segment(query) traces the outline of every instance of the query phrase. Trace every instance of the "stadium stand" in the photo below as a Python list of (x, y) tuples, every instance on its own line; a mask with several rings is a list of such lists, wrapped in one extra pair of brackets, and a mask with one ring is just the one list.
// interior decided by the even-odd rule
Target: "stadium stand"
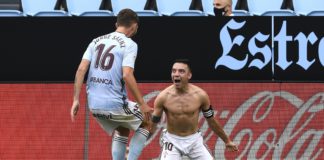
[[(233, 16), (250, 16), (249, 12), (247, 11), (247, 7), (246, 0), (232, 0), (232, 10)], [(207, 14), (212, 16), (216, 15), (214, 14), (214, 10), (213, 1), (215, 0), (201, 0), (202, 2), (203, 7), (203, 11)]]
[(0, 0), (0, 10), (20, 10), (21, 12), (21, 1), (19, 0)]
[[(139, 16), (215, 16), (213, 4), (213, 0), (135, 0), (42, 0), (38, 1), (34, 0), (0, 0), (0, 16), (10, 17), (13, 16), (116, 16), (122, 8), (130, 8), (137, 12)], [(264, 0), (233, 0), (232, 9), (233, 16), (297, 16), (324, 16), (324, 0)]]
[(159, 14), (157, 11), (149, 9), (145, 9), (146, 5), (149, 1), (145, 0), (113, 0), (111, 1), (112, 5), (112, 10), (115, 15), (116, 15), (120, 12), (119, 11), (125, 8), (129, 8), (135, 11), (136, 11), (139, 16), (159, 16)]
[(0, 16), (3, 17), (21, 16), (25, 16), (24, 15), (22, 11), (21, 4), (20, 0), (0, 0)]
[(247, 0), (232, 0), (232, 12), (234, 16), (250, 16), (250, 12), (249, 14), (248, 9)]
[(305, 16), (324, 16), (324, 0), (293, 0), (293, 4), (295, 11), (298, 15)]
[(247, 0), (248, 7), (249, 11), (252, 15), (263, 16), (294, 16), (296, 15), (295, 12), (289, 9), (285, 9), (281, 8), (282, 5), (284, 1), (282, 0), (270, 0), (272, 1), (266, 0)]
[(107, 2), (100, 0), (66, 0), (68, 12), (72, 15), (75, 16), (114, 16), (114, 13), (110, 10), (107, 9), (103, 10), (100, 8), (102, 5), (102, 3), (107, 3)]
[(202, 2), (203, 10), (207, 15), (211, 15), (214, 16), (215, 15), (214, 12), (213, 1), (215, 0), (201, 0)]
[(190, 10), (190, 5), (192, 1), (193, 0), (181, 0), (183, 1), (175, 0), (156, 0), (157, 4), (158, 12), (159, 10), (160, 14), (167, 16), (205, 16), (207, 15), (203, 12), (199, 10)]
[(55, 10), (55, 7), (57, 3), (57, 0), (43, 0), (39, 1), (33, 0), (21, 0), (22, 4), (23, 13), (29, 16), (68, 16), (68, 13), (62, 10)]
[(0, 17), (17, 17), (24, 16), (24, 15), (21, 11), (15, 10), (0, 10)]

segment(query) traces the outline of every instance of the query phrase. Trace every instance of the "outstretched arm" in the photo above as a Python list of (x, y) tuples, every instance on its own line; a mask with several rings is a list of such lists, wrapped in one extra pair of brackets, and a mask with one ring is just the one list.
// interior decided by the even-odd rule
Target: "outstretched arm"
[(202, 111), (207, 121), (209, 126), (214, 132), (216, 134), (223, 140), (226, 146), (226, 148), (230, 150), (231, 151), (238, 151), (238, 148), (236, 144), (232, 142), (228, 136), (225, 132), (220, 124), (214, 117), (214, 112), (212, 107), (210, 104), (209, 96), (208, 96), (206, 92), (204, 92), (201, 94), (202, 102)]
[(85, 59), (83, 59), (80, 64), (77, 71), (75, 76), (74, 89), (73, 103), (71, 109), (71, 120), (74, 121), (78, 111), (79, 107), (79, 98), (81, 90), (85, 75), (89, 67), (90, 61)]

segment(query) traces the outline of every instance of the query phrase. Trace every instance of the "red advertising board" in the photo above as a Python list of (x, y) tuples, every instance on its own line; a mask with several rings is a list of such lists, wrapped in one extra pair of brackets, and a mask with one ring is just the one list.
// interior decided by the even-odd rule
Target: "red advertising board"
[[(215, 110), (215, 118), (220, 122), (231, 139), (239, 145), (240, 152), (235, 153), (224, 150), (224, 143), (211, 131), (202, 115), (199, 120), (200, 129), (206, 143), (215, 155), (216, 159), (297, 159), (324, 159), (324, 137), (324, 84), (320, 83), (196, 83), (208, 93)], [(0, 159), (85, 159), (111, 159), (111, 138), (99, 126), (92, 116), (86, 116), (85, 103), (85, 92), (81, 96), (81, 103), (82, 107), (75, 122), (71, 123), (70, 114), (70, 107), (72, 102), (73, 84), (0, 84)], [(159, 140), (161, 129), (166, 126), (164, 116), (158, 130), (149, 139), (140, 159), (156, 159), (159, 155)], [(163, 89), (171, 83), (143, 83), (139, 85), (148, 103), (152, 106), (155, 96)]]

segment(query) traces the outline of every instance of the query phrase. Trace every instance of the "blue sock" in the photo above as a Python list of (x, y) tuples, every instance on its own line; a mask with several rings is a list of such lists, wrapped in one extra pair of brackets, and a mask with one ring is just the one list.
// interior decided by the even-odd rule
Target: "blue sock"
[(137, 129), (132, 138), (129, 146), (129, 150), (128, 159), (126, 160), (138, 160), (139, 157), (142, 151), (145, 146), (145, 142), (146, 142), (149, 135), (149, 131), (145, 129), (141, 128), (140, 128), (138, 129)]
[(125, 159), (126, 149), (126, 145), (128, 141), (128, 137), (121, 136), (115, 133), (114, 136), (112, 144), (112, 154), (113, 160), (123, 160)]

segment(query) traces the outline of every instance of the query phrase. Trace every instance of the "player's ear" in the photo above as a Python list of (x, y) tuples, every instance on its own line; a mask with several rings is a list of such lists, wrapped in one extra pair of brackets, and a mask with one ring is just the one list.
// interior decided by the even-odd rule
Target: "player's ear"
[(118, 26), (118, 23), (115, 23), (115, 27), (118, 28), (119, 24)]
[(190, 80), (192, 76), (192, 73), (190, 71), (188, 78)]
[(132, 31), (135, 31), (137, 28), (137, 23), (133, 23), (131, 26)]
[(138, 25), (139, 24), (135, 23), (133, 25), (132, 23), (131, 29), (133, 33), (134, 36), (137, 32), (138, 26)]

